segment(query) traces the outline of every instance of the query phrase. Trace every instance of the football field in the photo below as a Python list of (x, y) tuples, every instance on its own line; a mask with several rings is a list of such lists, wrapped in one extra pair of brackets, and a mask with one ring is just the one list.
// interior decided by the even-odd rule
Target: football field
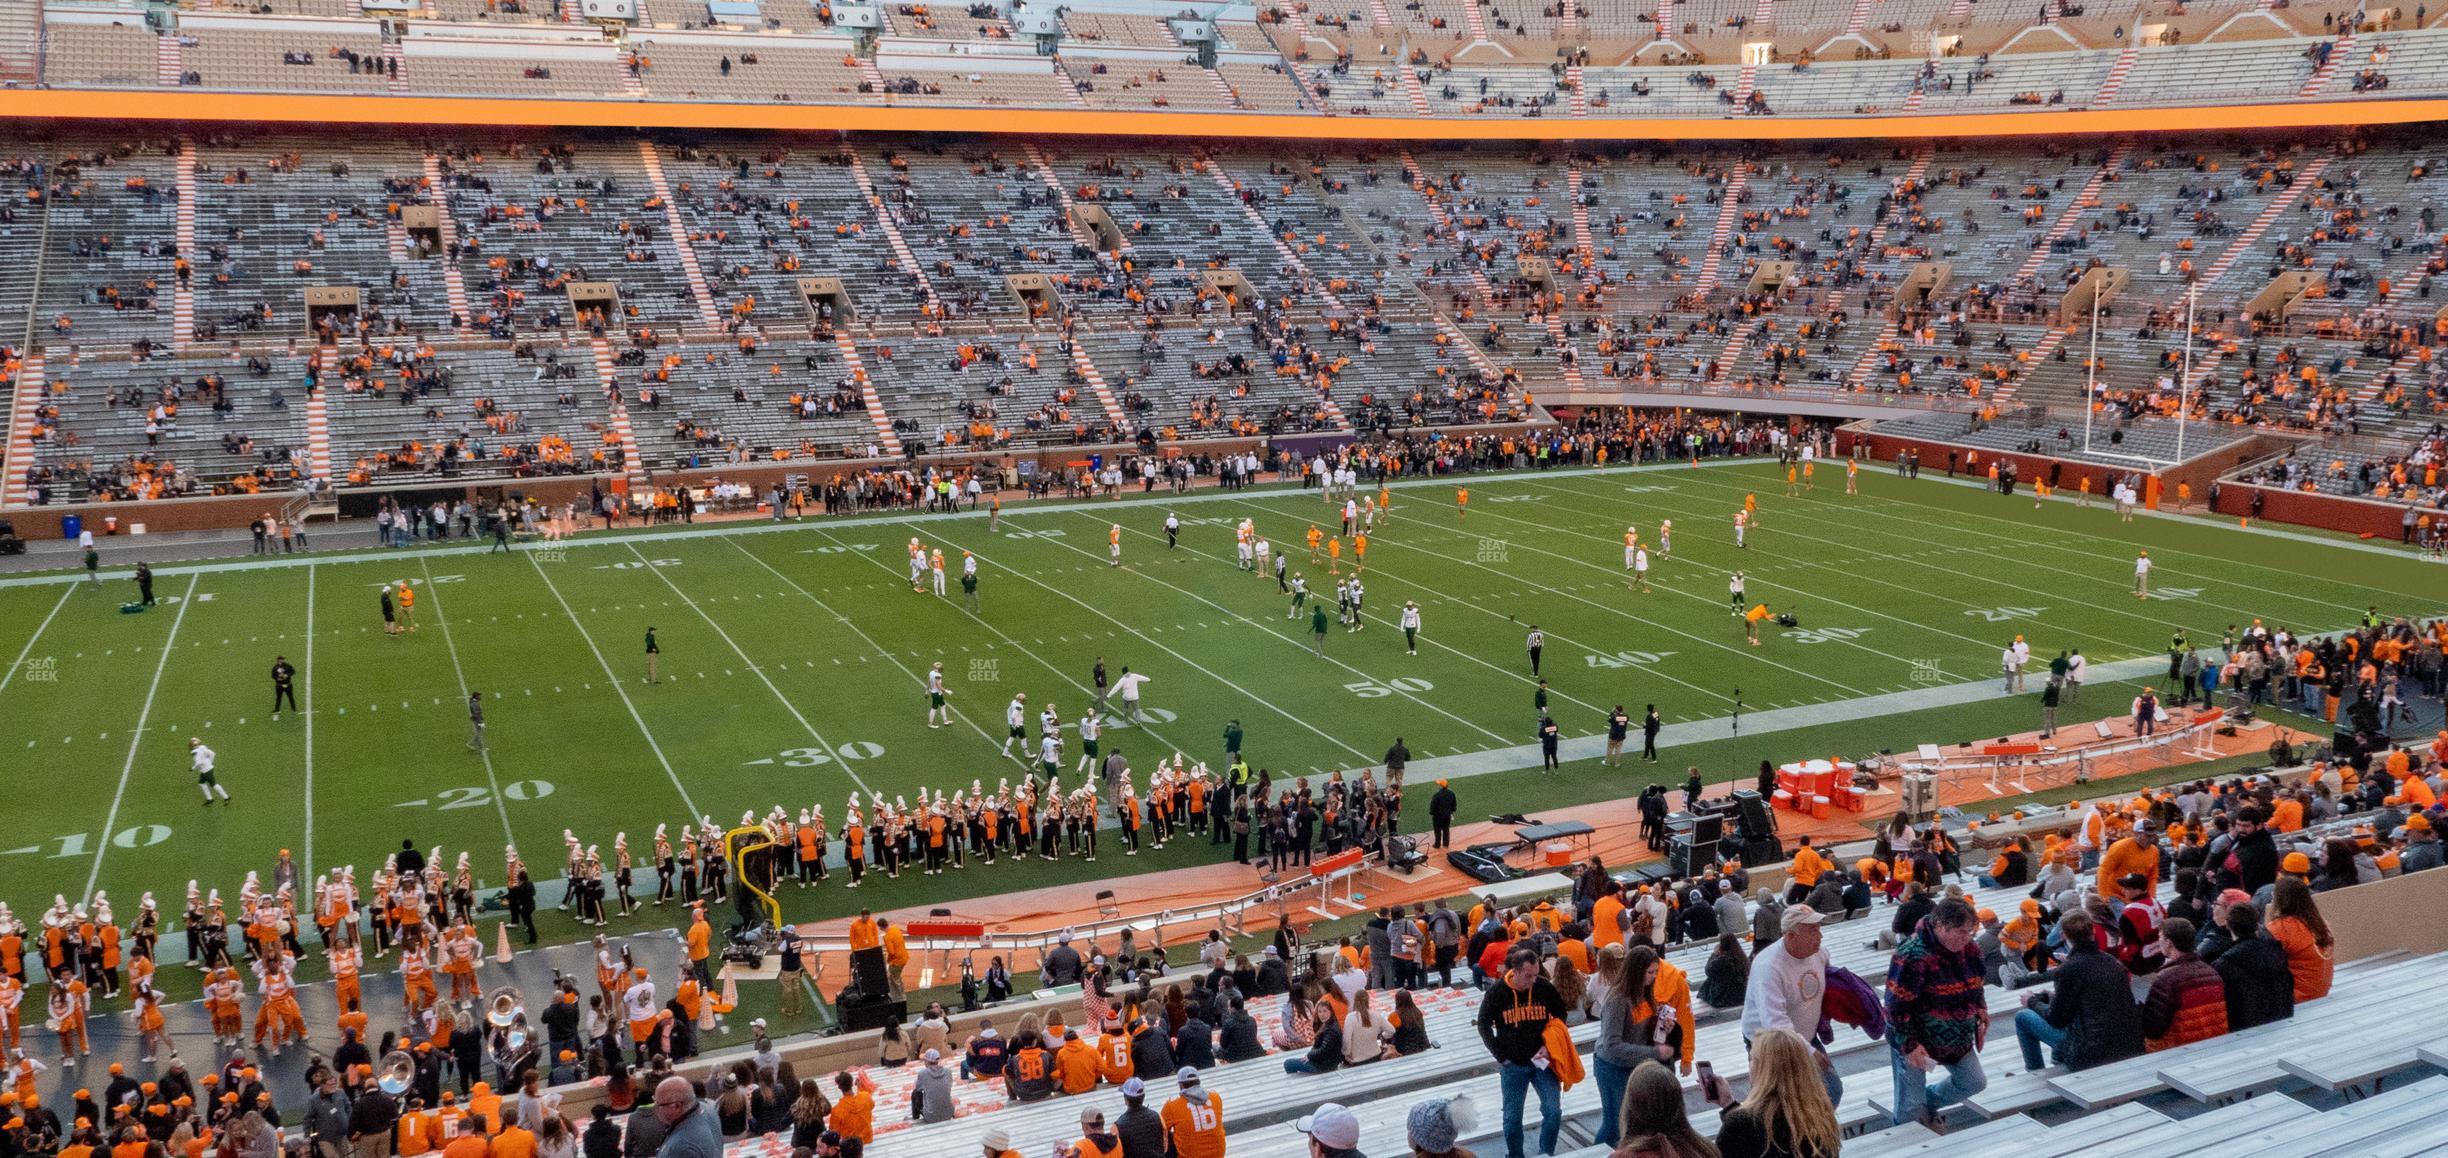
[[(1094, 662), (1149, 675), (1141, 723), (1112, 722), (1104, 735), (1144, 775), (1162, 753), (1220, 762), (1222, 731), (1237, 718), (1252, 762), (1284, 775), (1373, 766), (1398, 734), (1417, 760), (1410, 779), (1454, 775), (1469, 813), (1628, 795), (1698, 759), (1713, 782), (1779, 760), (2035, 728), (2037, 697), (1998, 694), (1998, 651), (2020, 633), (2039, 659), (2078, 647), (2096, 668), (2095, 716), (2122, 709), (2122, 683), (2162, 676), (2173, 631), (2214, 649), (2223, 629), (2258, 618), (2305, 633), (2344, 629), (2365, 613), (2439, 615), (2448, 573), (2384, 546), (2147, 515), (2127, 525), (2110, 513), (1865, 468), (1857, 497), (1828, 465), (1815, 492), (1792, 498), (1769, 463), (1471, 476), (1467, 518), (1457, 515), (1454, 479), (1399, 483), (1366, 553), (1364, 631), (1331, 623), (1321, 659), (1274, 583), (1235, 566), (1232, 526), (1246, 516), (1332, 604), (1329, 570), (1298, 545), (1310, 525), (1338, 529), (1316, 494), (1283, 489), (1011, 506), (992, 532), (983, 513), (736, 522), (599, 535), (497, 555), (484, 544), (161, 568), (157, 608), (123, 615), (132, 583), (30, 575), (0, 586), (0, 745), (8, 794), (0, 879), (19, 914), (106, 888), (123, 919), (150, 890), (173, 926), (188, 879), (233, 897), (244, 875), (292, 849), (308, 875), (353, 863), (363, 878), (403, 839), (472, 855), (478, 876), (497, 884), (506, 841), (556, 876), (564, 829), (609, 854), (620, 831), (644, 865), (656, 824), (823, 804), (838, 833), (847, 799), (1018, 780), (1025, 766), (1001, 756), (1006, 702), (1026, 692), (1031, 719), (1048, 702), (1076, 721)], [(1598, 772), (1586, 757), (1541, 777), (1525, 634), (1544, 630), (1553, 714), (1568, 737), (1591, 737), (1611, 706), (1656, 704), (1669, 726), (1664, 763)], [(981, 611), (908, 588), (905, 544), (910, 537), (981, 563)], [(1727, 574), (1740, 568), (1751, 598), (1800, 617), (1751, 648), (1728, 607)], [(1664, 519), (1676, 527), (1646, 594), (1629, 589), (1621, 551), (1627, 525), (1651, 545)], [(189, 736), (213, 746), (232, 805), (201, 805), (186, 755)], [(418, 589), (414, 633), (384, 634), (376, 589), (403, 579)], [(929, 729), (922, 681), (941, 661), (956, 721)], [(274, 657), (298, 666), (300, 711), (271, 712)], [(1755, 492), (1762, 514), (1746, 550), (1732, 544), (1732, 514)], [(1412, 600), (1426, 621), (1417, 656), (1406, 655), (1395, 617)], [(469, 749), (466, 698), (484, 696), (490, 749)], [(788, 896), (795, 917), (840, 911), (838, 892)], [(2131, 594), (2136, 549), (2156, 560), (2152, 599)], [(662, 645), (660, 683), (646, 683), (643, 640), (651, 627)], [(1122, 566), (1108, 566), (1108, 527), (1122, 527)], [(1164, 542), (1168, 511), (1183, 523), (1178, 549)], [(1017, 886), (969, 874), (972, 893)]]

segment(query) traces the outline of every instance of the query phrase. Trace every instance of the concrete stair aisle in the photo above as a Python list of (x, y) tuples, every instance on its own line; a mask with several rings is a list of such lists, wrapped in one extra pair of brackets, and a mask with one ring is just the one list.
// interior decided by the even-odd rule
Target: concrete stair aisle
[(642, 77), (636, 68), (632, 67), (625, 55), (617, 65), (623, 94), (632, 98), (643, 99), (647, 94)]
[(1729, 334), (1727, 340), (1715, 360), (1721, 380), (1731, 381), (1739, 380), (1738, 365), (1749, 343), (1765, 325), (1765, 315), (1756, 315), (1739, 323)]
[(1462, 0), (1464, 11), (1466, 28), (1473, 44), (1489, 42), (1488, 30), (1482, 10), (1482, 0)]
[(651, 478), (639, 449), (624, 393), (618, 386), (615, 356), (607, 339), (596, 338), (589, 341), (598, 380), (609, 396), (612, 429), (619, 442), (623, 470), (631, 485), (633, 493), (639, 493), (651, 484)]
[(1111, 422), (1125, 431), (1131, 430), (1133, 425), (1096, 365), (1088, 355), (1084, 342), (1070, 341), (1070, 356), (1074, 367), (1086, 381), (1093, 395)]
[[(1924, 147), (1915, 157), (1912, 163), (1897, 182), (1895, 189), (1908, 189), (1923, 180), (1934, 162), (1935, 152), (1934, 147)], [(1882, 215), (1874, 224), (1865, 240), (1864, 263), (1876, 262), (1882, 255), (1884, 245), (1893, 217), (1892, 213)], [(1828, 308), (1831, 313), (1844, 309), (1850, 299), (1854, 286), (1845, 286), (1831, 295)]]
[[(1077, 223), (1073, 216), (1075, 203), (1069, 190), (1053, 170), (1039, 147), (1033, 142), (1024, 145), (1023, 149), (1026, 160), (1042, 181), (1057, 197), (1061, 206), (1065, 228), (1076, 242), (1094, 249), (1096, 240)], [(1119, 237), (1117, 250), (1126, 255), (1131, 249), (1127, 234)]]
[(173, 277), (173, 330), (171, 344), (173, 350), (183, 350), (188, 346), (194, 333), (195, 305), (192, 278), (205, 276), (198, 261), (196, 214), (198, 181), (195, 148), (192, 141), (181, 140), (176, 165), (176, 181), (178, 202), (175, 208), (175, 243), (179, 257), (189, 263), (191, 274), (190, 284), (181, 284)]
[(459, 330), (464, 334), (470, 327), (472, 319), (463, 277), (457, 263), (449, 254), (456, 238), (454, 217), (450, 208), (444, 176), (438, 155), (429, 153), (425, 157), (424, 169), (433, 204), (437, 211), (437, 222), (443, 250), (437, 257), (441, 261), (446, 298)]
[(327, 486), (332, 482), (332, 445), (330, 431), (329, 411), (324, 390), (317, 388), (308, 395), (306, 409), (306, 423), (308, 438), (310, 471), (314, 479)]
[(1391, 29), (1395, 24), (1385, 0), (1369, 0), (1369, 10), (1371, 27), (1378, 30)]
[[(1772, 0), (1757, 0), (1749, 25), (1741, 33), (1745, 41), (1758, 41), (1770, 38), (1769, 28), (1774, 22)], [(1746, 58), (1741, 65), (1735, 90), (1733, 94), (1738, 110), (1742, 107), (1755, 90), (1759, 64), (1751, 59)]]
[[(1972, 0), (1954, 0), (1943, 18), (1946, 25), (1953, 26), (1960, 24), (1969, 13), (1972, 6)], [(1918, 111), (1922, 106), (1926, 95), (1924, 89), (1916, 88), (1906, 96), (1903, 107), (1906, 112)]]
[(1673, 39), (1678, 31), (1675, 26), (1675, 0), (1657, 0), (1653, 30), (1655, 34), (1654, 39), (1662, 40)]
[(1577, 162), (1568, 169), (1567, 188), (1574, 234), (1572, 239), (1584, 282), (1596, 280), (1595, 250), (1588, 206), (1584, 203), (1583, 192), (1584, 174)]
[(1882, 322), (1880, 330), (1846, 377), (1846, 385), (1853, 390), (1866, 390), (1882, 355), (1890, 345), (1896, 343), (1902, 334), (1901, 321), (1891, 312)]
[(389, 260), (395, 265), (405, 265), (412, 260), (405, 229), (395, 220), (387, 225), (386, 249)]
[[(1440, 196), (1430, 188), (1426, 175), (1411, 152), (1405, 148), (1399, 155), (1412, 188), (1421, 195), (1424, 205), (1442, 232), (1450, 239), (1455, 236), (1455, 225)], [(1468, 261), (1468, 275), (1481, 301), (1492, 306), (1495, 295), (1494, 287), (1475, 255), (1465, 255)]]
[[(1568, 111), (1573, 118), (1586, 118), (1589, 114), (1589, 103), (1587, 98), (1583, 66), (1577, 62), (1567, 66), (1565, 75), (1568, 86)], [(1571, 0), (1567, 0), (1569, 13)]]
[(634, 0), (636, 27), (642, 29), (650, 29), (657, 26), (651, 14), (648, 0)]
[(1208, 78), (1227, 108), (1240, 107), (1240, 103), (1231, 86), (1216, 69), (1209, 67), (1201, 70)]
[(1860, 36), (1866, 28), (1871, 11), (1876, 0), (1856, 0), (1842, 34), (1852, 36)]
[(2040, 365), (2055, 355), (2073, 333), (2073, 327), (2055, 326), (2049, 329), (2035, 345), (2015, 376), (2001, 384), (1993, 398), (1993, 402), (2002, 403), (2012, 398), (2023, 378), (2028, 375), (2030, 368)]
[(1406, 61), (1397, 61), (1396, 65), (1408, 106), (1414, 115), (1424, 117), (1433, 115), (1424, 84), (1421, 80), (1415, 67)]
[(931, 283), (877, 192), (859, 153), (854, 148), (849, 151), (850, 167), (855, 183), (870, 206), (881, 229), (902, 268), (916, 279), (931, 316), (942, 317), (943, 309)]
[(155, 41), (157, 84), (162, 87), (180, 87), (184, 76), (182, 47), (176, 36), (159, 36)]
[[(1241, 208), (1245, 215), (1267, 235), (1283, 265), (1293, 270), (1305, 281), (1316, 282), (1316, 277), (1299, 255), (1274, 230), (1257, 209), (1242, 197), (1240, 187), (1210, 159), (1200, 163), (1214, 182)], [(1320, 402), (1338, 430), (1347, 431), (1354, 429), (1348, 418), (1331, 397), (1321, 394)], [(1329, 307), (1339, 312), (1346, 309), (1338, 296), (1320, 283), (1312, 292)]]
[(2120, 143), (2111, 150), (2107, 158), (2085, 181), (2068, 204), (2064, 206), (2009, 282), (2014, 284), (2038, 277), (2052, 254), (2051, 246), (2072, 231), (2085, 210), (2095, 205), (2101, 188), (2119, 169), (2132, 148), (2131, 143)]
[(2100, 87), (2090, 103), (2094, 106), (2104, 106), (2112, 103), (2136, 64), (2141, 45), (2139, 36), (2129, 35), (2126, 44), (2104, 78)]
[(5, 486), (0, 488), (0, 507), (14, 508), (26, 506), (31, 501), (28, 474), (35, 458), (34, 415), (46, 393), (43, 354), (31, 350), (23, 359), (13, 395), (5, 457)]
[(677, 254), (682, 271), (698, 309), (701, 321), (711, 329), (721, 326), (721, 315), (694, 250), (686, 223), (678, 207), (657, 150), (652, 142), (641, 139), (638, 143), (640, 157), (654, 195), (661, 203), (665, 214), (667, 230)]
[(400, 45), (395, 42), (385, 42), (381, 49), (381, 58), (386, 71), (386, 90), (395, 93), (408, 93), (411, 89), (407, 63)]
[(1741, 193), (1747, 188), (1749, 169), (1748, 163), (1738, 162), (1722, 191), (1718, 215), (1692, 292), (1694, 296), (1705, 296), (1716, 288), (1723, 262), (1724, 252), (1740, 216)]
[(2285, 191), (2271, 201), (2233, 241), (2203, 275), (2198, 284), (2204, 292), (2212, 287), (2241, 261), (2255, 243), (2273, 227), (2282, 214), (2292, 207), (2316, 183), (2331, 161), (2331, 156), (2317, 156), (2301, 167)]
[(2430, 347), (2418, 346), (2400, 357), (2357, 389), (2353, 399), (2359, 409), (2376, 405), (2383, 389), (2383, 383), (2393, 375), (2401, 384), (2411, 380), (2416, 370), (2421, 364), (2422, 356)]
[(2297, 93), (2298, 99), (2309, 99), (2318, 96), (2336, 75), (2355, 48), (2357, 39), (2356, 33), (2350, 30), (2346, 35), (2337, 40), (2327, 60), (2308, 77)]
[(1090, 107), (1090, 103), (1079, 88), (1075, 79), (1069, 74), (1068, 70), (1057, 65), (1054, 72), (1066, 95), (1067, 101), (1072, 107), (1083, 108)]
[(863, 79), (869, 84), (871, 93), (877, 101), (882, 101), (886, 86), (885, 78), (875, 64), (872, 56), (857, 57), (857, 66)]
[(835, 342), (859, 389), (866, 411), (874, 426), (879, 444), (888, 457), (899, 458), (903, 452), (903, 447), (854, 342), (847, 334), (836, 331)]

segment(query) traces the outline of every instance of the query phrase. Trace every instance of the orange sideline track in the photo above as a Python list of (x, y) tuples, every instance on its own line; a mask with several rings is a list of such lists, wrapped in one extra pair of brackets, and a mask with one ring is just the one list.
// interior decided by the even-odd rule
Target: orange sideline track
[(524, 100), (399, 96), (330, 96), (149, 89), (120, 91), (0, 90), (0, 119), (217, 123), (669, 128), (772, 131), (952, 132), (1058, 136), (1134, 136), (1351, 140), (1787, 140), (2021, 136), (2399, 125), (2448, 120), (2448, 99), (2281, 103), (2146, 109), (2104, 109), (1846, 117), (1657, 118), (1647, 119), (1342, 117), (1103, 110), (723, 104), (625, 100)]

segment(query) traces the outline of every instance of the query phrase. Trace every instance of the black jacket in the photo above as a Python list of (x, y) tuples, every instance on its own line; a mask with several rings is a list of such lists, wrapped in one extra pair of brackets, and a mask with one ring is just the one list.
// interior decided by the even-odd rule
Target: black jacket
[(1455, 793), (1448, 787), (1440, 787), (1430, 800), (1430, 815), (1436, 819), (1448, 819), (1455, 814), (1458, 804)]
[(1174, 1031), (1173, 1056), (1175, 1068), (1186, 1067), (1205, 1069), (1214, 1066), (1213, 1033), (1210, 1026), (1194, 1012)]
[(2235, 873), (2237, 887), (2248, 893), (2255, 893), (2261, 888), (2274, 882), (2280, 861), (2274, 841), (2267, 828), (2236, 838), (2230, 852), (2238, 867)]
[(1289, 993), (1289, 988), (1287, 967), (1279, 956), (1262, 960), (1258, 968), (1256, 985), (1250, 990), (1250, 996), (1265, 996)]
[(1130, 1049), (1133, 1071), (1138, 1074), (1155, 1076), (1173, 1073), (1177, 1069), (1168, 1037), (1160, 1025), (1146, 1025), (1132, 1035)]
[(1220, 1037), (1220, 1058), (1227, 1063), (1249, 1060), (1266, 1055), (1266, 1051), (1260, 1040), (1257, 1024), (1246, 1012), (1227, 1015), (1223, 1022)]
[(1142, 1105), (1126, 1108), (1114, 1121), (1113, 1132), (1120, 1139), (1123, 1158), (1165, 1158), (1166, 1148), (1165, 1130), (1159, 1112)]
[(2235, 943), (2219, 956), (2214, 965), (2225, 984), (2229, 1032), (2293, 1017), (2294, 1010), (2294, 982), (2283, 947), (2267, 937), (2258, 936)]
[(2051, 1026), (2067, 1031), (2056, 1056), (2071, 1070), (2080, 1070), (2138, 1055), (2145, 1049), (2141, 1016), (2132, 995), (2130, 978), (2122, 964), (2087, 941), (2077, 944), (2055, 973), (2055, 992), (2044, 1006), (2037, 1007)]

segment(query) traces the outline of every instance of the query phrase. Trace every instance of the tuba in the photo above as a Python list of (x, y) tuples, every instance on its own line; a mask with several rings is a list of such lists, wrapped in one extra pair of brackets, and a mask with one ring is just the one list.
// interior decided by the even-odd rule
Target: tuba
[(395, 1050), (384, 1057), (378, 1073), (377, 1085), (384, 1093), (397, 1097), (402, 1095), (413, 1086), (415, 1075), (415, 1063), (412, 1055), (404, 1050)]
[(524, 1049), (529, 1036), (525, 1010), (516, 987), (505, 985), (495, 989), (488, 996), (485, 1007), (485, 1020), (490, 1025), (505, 1032), (505, 1040), (510, 1050)]

